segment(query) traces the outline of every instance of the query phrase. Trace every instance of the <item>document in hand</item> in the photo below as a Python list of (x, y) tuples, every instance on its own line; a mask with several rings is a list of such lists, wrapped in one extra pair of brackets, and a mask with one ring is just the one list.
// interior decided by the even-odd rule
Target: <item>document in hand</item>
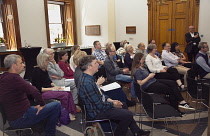
[(57, 91), (70, 91), (70, 87), (61, 86), (62, 89), (58, 90), (54, 90)]
[(117, 82), (113, 82), (113, 83), (100, 87), (103, 91), (108, 91), (116, 89), (121, 87)]

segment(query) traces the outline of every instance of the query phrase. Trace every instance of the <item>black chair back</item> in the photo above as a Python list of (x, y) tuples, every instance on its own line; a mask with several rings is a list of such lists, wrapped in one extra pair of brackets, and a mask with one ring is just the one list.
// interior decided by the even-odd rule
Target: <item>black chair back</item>
[(7, 124), (6, 123), (6, 119), (7, 121), (6, 117), (6, 113), (5, 115), (4, 109), (2, 104), (0, 104), (0, 112), (2, 116), (3, 121), (3, 125)]

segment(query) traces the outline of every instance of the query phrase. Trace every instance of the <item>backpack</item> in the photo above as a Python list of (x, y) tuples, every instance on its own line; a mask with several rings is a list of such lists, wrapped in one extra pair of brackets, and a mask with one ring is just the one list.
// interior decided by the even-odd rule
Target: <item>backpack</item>
[(67, 125), (71, 122), (70, 121), (69, 113), (66, 109), (61, 106), (61, 111), (59, 121), (60, 119), (60, 124)]
[(85, 130), (85, 136), (105, 136), (104, 132), (101, 127), (101, 125), (97, 122), (95, 123), (93, 123), (92, 126), (88, 126)]

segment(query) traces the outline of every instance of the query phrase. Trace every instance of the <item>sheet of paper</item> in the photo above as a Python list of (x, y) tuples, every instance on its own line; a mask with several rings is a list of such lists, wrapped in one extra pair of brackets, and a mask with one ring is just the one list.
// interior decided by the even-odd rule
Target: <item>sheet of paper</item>
[(74, 81), (74, 79), (65, 79), (65, 82), (72, 81)]
[(113, 83), (100, 87), (103, 91), (108, 91), (116, 89), (121, 87), (117, 82), (113, 82)]
[(61, 86), (62, 90), (53, 90), (56, 91), (70, 91), (70, 87)]

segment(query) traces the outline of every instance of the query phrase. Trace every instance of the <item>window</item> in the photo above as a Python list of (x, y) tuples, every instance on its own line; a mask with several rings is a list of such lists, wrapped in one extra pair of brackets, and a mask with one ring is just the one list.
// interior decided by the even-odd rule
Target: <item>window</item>
[(76, 32), (75, 13), (75, 9), (74, 0), (45, 0), (45, 9), (46, 21), (47, 39), (48, 43), (48, 47), (50, 47), (55, 43), (66, 42), (66, 45), (73, 45), (77, 44), (76, 41)]
[(61, 2), (53, 4), (48, 4), (48, 15), (49, 23), (50, 39), (50, 44), (64, 42), (62, 41), (63, 37), (63, 23), (62, 14), (61, 14), (62, 12), (64, 3), (59, 3)]
[(0, 37), (4, 37), (4, 38), (6, 41), (7, 50), (11, 50), (16, 51), (21, 47), (20, 33), (19, 26), (19, 21), (18, 17), (17, 4), (16, 0), (0, 0), (0, 19)]
[[(2, 12), (2, 8), (0, 8), (0, 32), (0, 37), (4, 37), (3, 28), (3, 23)], [(2, 6), (1, 3), (2, 5), (2, 1), (0, 0), (0, 7)]]

